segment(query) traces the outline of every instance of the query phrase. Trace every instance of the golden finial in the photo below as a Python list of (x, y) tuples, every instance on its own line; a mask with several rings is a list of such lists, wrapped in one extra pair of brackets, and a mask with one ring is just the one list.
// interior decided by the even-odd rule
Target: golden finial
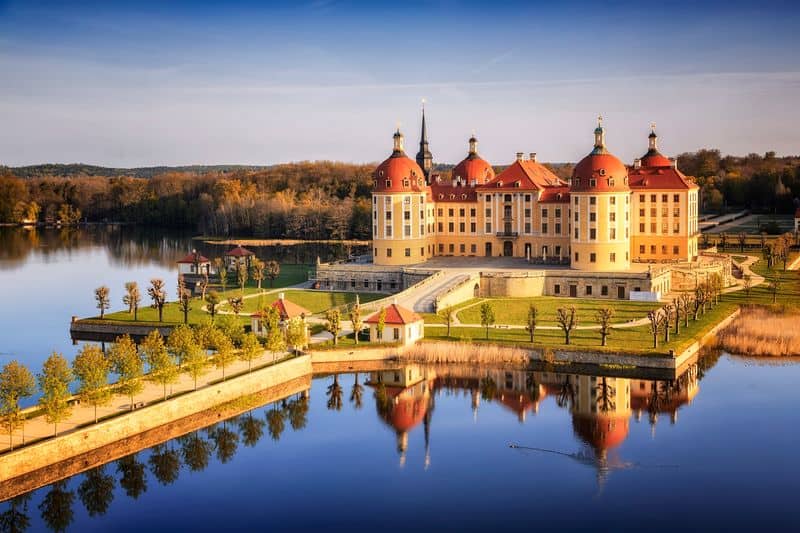
[(602, 115), (598, 115), (597, 119), (598, 121), (598, 127), (601, 127), (602, 125), (603, 117)]
[(654, 132), (654, 131), (656, 127), (656, 122), (651, 122), (650, 125), (652, 131)]
[(426, 102), (426, 98), (424, 96), (421, 100), (421, 102), (422, 110), (424, 111), (425, 106)]

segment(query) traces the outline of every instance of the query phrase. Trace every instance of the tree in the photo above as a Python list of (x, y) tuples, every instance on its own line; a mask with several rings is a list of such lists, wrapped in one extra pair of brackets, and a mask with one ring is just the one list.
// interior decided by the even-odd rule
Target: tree
[(97, 413), (97, 407), (107, 405), (111, 399), (111, 392), (108, 386), (108, 376), (110, 369), (110, 364), (100, 348), (94, 345), (84, 345), (73, 362), (73, 373), (79, 384), (78, 395), (81, 401), (93, 406), (95, 415), (95, 424), (98, 420)]
[(215, 258), (214, 262), (217, 273), (223, 293), (226, 292), (228, 271), (223, 259), (221, 258)]
[(537, 307), (532, 302), (529, 306), (527, 316), (526, 329), (529, 333), (530, 337), (530, 342), (534, 343), (535, 334), (535, 330), (537, 326), (539, 312)]
[(744, 250), (747, 238), (747, 234), (744, 232), (740, 232), (737, 237), (740, 247), (740, 252), (744, 252)]
[(137, 460), (137, 455), (135, 453), (119, 459), (116, 463), (117, 472), (121, 474), (120, 482), (120, 486), (125, 492), (127, 496), (136, 499), (147, 490), (147, 479), (145, 473), (145, 465)]
[(163, 309), (166, 302), (166, 293), (163, 280), (156, 278), (150, 280), (150, 286), (147, 291), (148, 294), (152, 301), (152, 307), (158, 310), (159, 322), (163, 322)]
[(218, 292), (213, 290), (208, 293), (206, 300), (206, 305), (212, 321), (213, 322), (216, 314), (217, 308), (220, 302), (220, 298)]
[(74, 520), (74, 512), (72, 508), (74, 500), (74, 492), (68, 489), (66, 480), (60, 480), (51, 485), (50, 489), (38, 506), (43, 520), (50, 529), (57, 532), (64, 532)]
[(338, 337), (342, 330), (341, 319), (341, 314), (339, 310), (334, 308), (335, 309), (329, 309), (326, 313), (326, 318), (325, 329), (333, 335), (333, 341), (335, 347), (338, 343)]
[(237, 280), (242, 294), (244, 293), (244, 289), (249, 277), (249, 272), (246, 263), (239, 263), (237, 266)]
[(96, 305), (100, 312), (100, 318), (103, 319), (105, 311), (110, 307), (109, 288), (105, 286), (102, 286), (95, 289), (94, 294), (95, 292)]
[(361, 306), (357, 294), (356, 300), (350, 310), (349, 316), (354, 332), (354, 338), (356, 346), (359, 342), (359, 334), (363, 328), (363, 319), (361, 310)]
[(253, 447), (256, 445), (263, 435), (264, 429), (266, 422), (253, 416), (252, 411), (249, 411), (246, 415), (239, 420), (239, 428), (242, 436), (244, 446)]
[(607, 342), (607, 337), (609, 336), (611, 327), (611, 321), (614, 315), (614, 310), (609, 307), (600, 308), (596, 313), (596, 319), (600, 327), (601, 342), (601, 346), (606, 346)]
[(683, 293), (678, 297), (677, 302), (678, 308), (682, 317), (684, 321), (684, 326), (688, 329), (689, 317), (692, 309), (693, 303), (693, 298), (687, 293)]
[(73, 378), (72, 372), (68, 362), (61, 353), (53, 352), (44, 363), (42, 373), (38, 375), (38, 382), (42, 395), (39, 401), (40, 408), (44, 411), (46, 422), (54, 424), (54, 437), (58, 434), (58, 423), (68, 419), (72, 410), (68, 402), (70, 395), (69, 386)]
[(137, 281), (125, 282), (125, 289), (126, 293), (123, 297), (123, 303), (128, 306), (129, 313), (134, 315), (134, 321), (138, 321), (138, 310), (141, 299), (141, 295)]
[(663, 315), (661, 311), (657, 309), (648, 312), (648, 319), (650, 323), (650, 330), (653, 337), (653, 349), (658, 348), (658, 335), (661, 330), (663, 326)]
[(228, 303), (233, 311), (235, 316), (238, 317), (244, 306), (244, 300), (240, 297), (232, 297), (228, 299)]
[(671, 320), (675, 315), (673, 306), (668, 303), (663, 306), (662, 311), (662, 318), (663, 322), (662, 329), (664, 333), (664, 342), (665, 344), (669, 343), (670, 339), (670, 332)]
[(208, 359), (206, 353), (199, 344), (195, 335), (189, 327), (185, 325), (181, 325), (173, 329), (167, 340), (167, 345), (172, 352), (178, 359), (184, 371), (193, 378), (194, 388), (196, 391), (198, 378), (205, 374), (207, 370)]
[(557, 309), (556, 314), (556, 319), (565, 336), (565, 344), (570, 345), (570, 340), (571, 332), (577, 325), (576, 311), (574, 306), (570, 306), (568, 307), (562, 307)]
[(250, 372), (252, 367), (252, 362), (262, 354), (262, 347), (256, 335), (251, 332), (244, 335), (239, 355), (240, 359), (248, 363), (248, 372)]
[(747, 300), (749, 300), (753, 282), (752, 277), (750, 274), (745, 274), (743, 277), (743, 288), (744, 288)]
[(78, 494), (88, 513), (91, 517), (105, 514), (114, 498), (114, 492), (115, 484), (114, 479), (111, 475), (105, 474), (105, 466), (99, 466), (87, 472), (84, 479), (78, 487)]
[(188, 324), (188, 314), (191, 309), (191, 291), (185, 287), (185, 279), (182, 273), (178, 275), (177, 292), (179, 307), (183, 314), (184, 318), (184, 324)]
[(265, 263), (256, 257), (253, 257), (250, 265), (251, 269), (251, 273), (252, 279), (256, 281), (258, 289), (261, 290), (262, 288), (262, 282), (265, 277)]
[[(376, 325), (376, 333), (378, 341), (382, 342), (383, 338), (383, 334), (385, 329), (386, 313), (386, 308), (382, 307), (378, 315), (378, 321)], [(449, 325), (448, 327), (448, 336), (449, 334)]]
[(9, 434), (9, 448), (13, 450), (13, 432), (18, 427), (22, 427), (24, 444), (24, 417), (21, 413), (19, 400), (32, 396), (36, 391), (36, 385), (34, 376), (24, 365), (15, 360), (12, 360), (5, 365), (0, 373), (0, 415), (3, 426)]
[(143, 387), (143, 383), (144, 363), (135, 344), (132, 340), (128, 334), (117, 337), (110, 352), (109, 357), (113, 371), (119, 376), (118, 388), (120, 392), (127, 395), (130, 399), (130, 410), (134, 409), (134, 396), (142, 391)]
[(451, 326), (455, 319), (455, 310), (452, 306), (448, 305), (438, 311), (438, 315), (443, 318), (446, 324), (447, 328), (447, 337), (450, 337), (451, 330)]
[(286, 343), (296, 351), (303, 347), (307, 344), (307, 330), (305, 322), (299, 317), (294, 317), (287, 322), (286, 327)]
[(262, 310), (262, 319), (266, 332), (266, 349), (270, 351), (274, 358), (274, 354), (279, 351), (284, 350), (286, 346), (286, 341), (283, 333), (280, 327), (280, 314), (277, 308), (273, 306), (268, 306)]
[(488, 301), (484, 301), (480, 307), (481, 324), (485, 329), (485, 333), (487, 341), (489, 338), (489, 329), (495, 322), (495, 315), (494, 310), (491, 305)]
[(199, 286), (201, 294), (201, 300), (205, 302), (206, 298), (207, 291), (209, 284), (209, 276), (208, 269), (204, 269), (201, 275), (201, 278), (199, 282)]
[(769, 290), (772, 295), (772, 303), (775, 304), (777, 299), (777, 295), (780, 289), (781, 281), (781, 274), (777, 274), (771, 278), (768, 285)]
[(216, 350), (214, 358), (216, 366), (222, 370), (222, 379), (225, 380), (225, 368), (235, 359), (234, 347), (229, 337), (217, 329), (217, 334), (215, 340), (215, 348)]
[(280, 264), (274, 260), (269, 260), (266, 265), (266, 274), (270, 281), (270, 287), (272, 288), (276, 279), (277, 279), (280, 274)]
[(174, 357), (170, 354), (158, 329), (153, 329), (145, 338), (140, 345), (140, 349), (149, 369), (148, 379), (163, 386), (164, 400), (168, 398), (167, 389), (167, 385), (171, 384), (177, 381), (179, 374), (179, 368)]

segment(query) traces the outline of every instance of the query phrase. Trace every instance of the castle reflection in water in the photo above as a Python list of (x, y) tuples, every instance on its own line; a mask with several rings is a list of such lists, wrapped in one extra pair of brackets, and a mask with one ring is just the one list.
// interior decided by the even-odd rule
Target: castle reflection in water
[(628, 436), (632, 416), (639, 422), (645, 415), (654, 433), (661, 416), (669, 417), (671, 423), (676, 423), (679, 407), (690, 403), (699, 391), (698, 365), (694, 363), (675, 379), (646, 379), (496, 368), (431, 367), (418, 365), (409, 365), (370, 373), (368, 385), (374, 388), (377, 411), (383, 421), (395, 431), (401, 466), (405, 464), (410, 432), (422, 424), (425, 444), (425, 469), (430, 465), (430, 434), (437, 392), (464, 392), (470, 395), (473, 414), (476, 419), (482, 402), (496, 402), (516, 416), (523, 424), (531, 413), (536, 414), (547, 398), (553, 398), (557, 407), (569, 410), (574, 433), (586, 447), (574, 453), (536, 448), (525, 449), (568, 456), (583, 463), (594, 465), (598, 470), (598, 478), (601, 483), (610, 470), (631, 467), (617, 458), (609, 459), (609, 451), (623, 443)]

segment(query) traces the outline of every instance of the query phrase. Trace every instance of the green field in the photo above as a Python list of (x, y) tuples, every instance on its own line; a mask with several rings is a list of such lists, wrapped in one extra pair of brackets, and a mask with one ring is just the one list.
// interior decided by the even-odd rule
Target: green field
[[(168, 325), (181, 324), (184, 320), (183, 314), (176, 302), (168, 302), (163, 309), (163, 323)], [(199, 324), (209, 320), (210, 316), (209, 314), (201, 310), (202, 303), (198, 297), (192, 300), (188, 318), (190, 324)], [(138, 315), (138, 322), (158, 324), (158, 311), (151, 307), (145, 306), (139, 308)], [(126, 310), (110, 313), (106, 313), (105, 320), (112, 321), (133, 322), (135, 317)], [(240, 320), (245, 324), (249, 325), (249, 318), (240, 316)], [(96, 316), (92, 319), (98, 319), (100, 316)]]
[[(337, 292), (310, 290), (302, 290), (288, 289), (283, 292), (286, 299), (309, 310), (313, 313), (320, 313), (333, 307), (354, 303), (357, 293), (349, 292)], [(259, 297), (245, 298), (242, 314), (256, 313), (263, 305), (267, 305), (277, 300), (279, 296), (279, 292), (272, 292)], [(361, 302), (364, 303), (385, 297), (385, 294), (365, 293), (358, 293)], [(230, 306), (226, 303), (220, 308), (226, 311), (230, 310)]]
[(579, 325), (596, 324), (596, 313), (599, 309), (607, 307), (614, 309), (613, 323), (621, 323), (646, 317), (648, 311), (661, 307), (660, 303), (646, 302), (634, 302), (626, 300), (598, 299), (554, 297), (529, 297), (525, 298), (497, 298), (473, 299), (463, 305), (457, 315), (460, 322), (464, 324), (481, 324), (480, 310), (482, 301), (489, 302), (495, 313), (496, 323), (511, 325), (526, 325), (529, 305), (533, 304), (538, 308), (539, 314), (538, 325), (557, 325), (556, 318), (556, 310), (561, 307), (575, 306)]

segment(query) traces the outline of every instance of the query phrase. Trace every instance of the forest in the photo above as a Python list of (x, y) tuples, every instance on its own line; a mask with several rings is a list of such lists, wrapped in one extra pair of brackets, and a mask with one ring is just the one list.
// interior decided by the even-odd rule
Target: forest
[[(370, 207), (371, 174), (376, 164), (352, 164), (328, 161), (307, 161), (263, 167), (151, 167), (144, 169), (109, 169), (84, 165), (44, 165), (14, 168), (0, 167), (0, 223), (45, 222), (115, 222), (191, 229), (207, 235), (307, 239), (369, 239), (371, 234)], [(800, 157), (777, 157), (774, 152), (742, 156), (722, 156), (719, 150), (704, 149), (678, 155), (678, 168), (701, 186), (701, 212), (720, 212), (744, 208), (766, 213), (790, 213), (796, 208), (800, 194)], [(559, 176), (565, 178), (572, 173), (573, 164), (547, 165)], [(440, 165), (433, 170), (449, 180), (452, 165)]]

